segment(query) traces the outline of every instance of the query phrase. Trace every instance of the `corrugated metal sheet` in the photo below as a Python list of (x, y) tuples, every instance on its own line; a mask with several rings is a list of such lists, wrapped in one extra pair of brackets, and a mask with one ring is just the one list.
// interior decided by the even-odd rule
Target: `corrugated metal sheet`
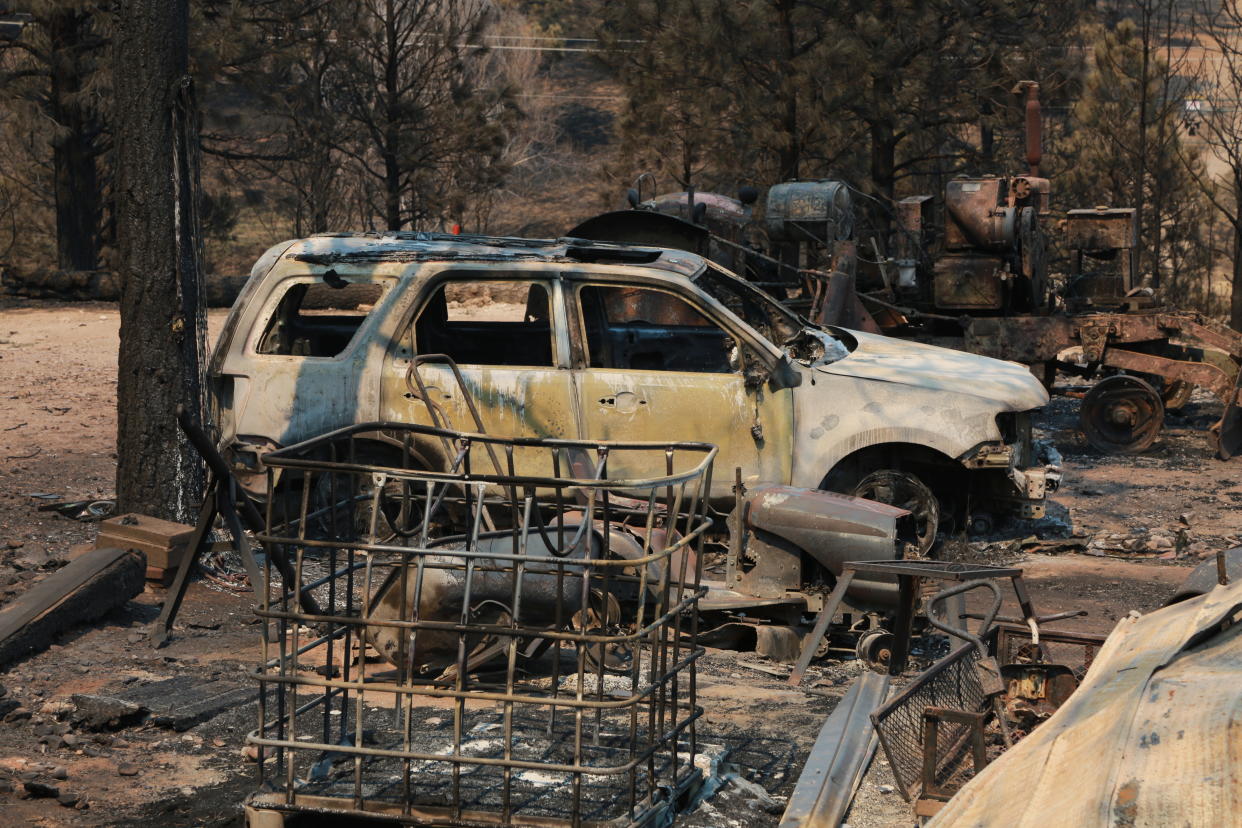
[(967, 784), (930, 824), (936, 828), (1051, 826), (1214, 826), (1242, 824), (1242, 625), (1234, 623), (1242, 609), (1242, 582), (1235, 583), (1141, 617), (1123, 619), (1109, 637), (1077, 692), (1043, 725)]

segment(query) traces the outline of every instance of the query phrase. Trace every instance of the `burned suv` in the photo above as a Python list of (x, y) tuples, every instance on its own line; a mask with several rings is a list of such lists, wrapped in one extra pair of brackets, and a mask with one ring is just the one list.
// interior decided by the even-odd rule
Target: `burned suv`
[[(1059, 473), (1033, 454), (1029, 416), (1049, 398), (1040, 383), (1020, 365), (855, 331), (814, 326), (750, 284), (696, 255), (680, 251), (566, 239), (555, 241), (402, 233), (322, 235), (275, 246), (260, 259), (225, 324), (210, 365), (211, 412), (225, 453), (252, 496), (265, 497), (264, 453), (345, 425), (374, 421), (412, 422), (501, 435), (631, 441), (705, 441), (719, 446), (712, 497), (731, 504), (737, 468), (745, 485), (779, 484), (849, 493), (902, 506), (914, 513), (919, 543), (926, 549), (943, 523), (1010, 510), (1036, 518)], [(432, 442), (414, 449), (429, 469), (446, 465), (445, 446)], [(611, 468), (612, 476), (656, 471)], [(374, 452), (392, 451), (378, 436)]]

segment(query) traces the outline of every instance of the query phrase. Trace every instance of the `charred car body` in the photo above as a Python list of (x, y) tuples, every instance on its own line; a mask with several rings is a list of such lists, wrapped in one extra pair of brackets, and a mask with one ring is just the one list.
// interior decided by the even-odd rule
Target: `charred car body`
[[(252, 497), (266, 498), (263, 454), (343, 426), (374, 421), (416, 423), (513, 437), (711, 442), (719, 447), (711, 498), (717, 513), (738, 512), (741, 490), (762, 501), (747, 526), (756, 530), (731, 553), (730, 586), (755, 595), (754, 569), (764, 547), (785, 549), (789, 571), (763, 579), (768, 590), (789, 590), (850, 560), (901, 556), (898, 521), (910, 511), (908, 539), (925, 549), (935, 536), (942, 501), (954, 515), (999, 506), (1038, 516), (1058, 473), (1035, 460), (1030, 439), (1029, 412), (1048, 400), (1042, 386), (1019, 365), (853, 331), (813, 326), (754, 287), (699, 256), (682, 251), (568, 240), (548, 241), (412, 234), (324, 235), (276, 246), (259, 261), (224, 326), (210, 366), (212, 414), (226, 456)], [(874, 538), (827, 549), (787, 522), (776, 502), (794, 495), (809, 514), (837, 515)], [(403, 462), (434, 470), (448, 465), (447, 447), (430, 440), (410, 447)], [(900, 507), (853, 515), (855, 500), (816, 491), (823, 489), (884, 501)], [(377, 432), (371, 460), (390, 462), (402, 449)], [(641, 477), (666, 470), (609, 468), (612, 478)], [(521, 453), (509, 460), (522, 474)]]

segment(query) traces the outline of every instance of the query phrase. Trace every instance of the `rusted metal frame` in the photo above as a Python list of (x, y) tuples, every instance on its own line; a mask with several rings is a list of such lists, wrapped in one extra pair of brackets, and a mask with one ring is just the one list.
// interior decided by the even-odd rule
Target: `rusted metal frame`
[(894, 643), (889, 669), (890, 675), (898, 675), (904, 670), (908, 655), (922, 578), (929, 577), (941, 579), (960, 580), (982, 577), (1013, 577), (1022, 575), (1020, 569), (924, 561), (920, 562), (904, 561), (878, 562), (845, 562), (842, 574), (819, 614), (812, 632), (805, 642), (798, 660), (788, 680), (790, 686), (799, 686), (817, 647), (841, 603), (855, 573), (894, 575), (898, 576), (899, 592), (898, 608), (894, 627)]
[[(504, 759), (456, 754), (449, 757), (440, 753), (427, 753), (348, 745), (335, 745), (310, 741), (267, 738), (254, 731), (247, 735), (248, 743), (269, 747), (350, 754), (359, 763), (363, 757), (401, 759), (424, 762), (450, 763), (460, 765), (538, 770), (569, 774), (587, 774), (593, 776), (616, 776), (632, 772), (661, 750), (667, 748), (667, 743), (684, 733), (693, 722), (703, 715), (703, 710), (690, 710), (687, 717), (665, 731), (651, 737), (649, 745), (624, 764), (604, 767), (579, 763), (571, 764), (558, 764), (519, 759)], [(298, 708), (301, 713), (312, 708)], [(310, 704), (318, 705), (318, 699)]]
[[(1087, 616), (1088, 610), (1073, 610), (1047, 614), (1031, 616), (1039, 624), (1043, 624), (1075, 617)], [(1028, 618), (1003, 615), (996, 615), (992, 620), (998, 624), (1003, 623), (1022, 624), (1024, 629), (1029, 629), (1027, 625)], [(985, 614), (974, 612), (965, 612), (960, 617), (975, 620), (981, 620), (985, 618)], [(1039, 637), (1044, 638), (1045, 632), (1041, 628)]]
[(875, 716), (879, 716), (883, 713), (899, 707), (919, 692), (922, 688), (922, 683), (964, 659), (971, 658), (978, 654), (972, 643), (959, 648), (935, 663), (917, 676), (893, 695), (885, 704), (882, 709), (876, 711)]
[(526, 485), (571, 488), (588, 488), (645, 489), (654, 486), (678, 485), (699, 479), (706, 472), (717, 453), (716, 446), (709, 443), (685, 441), (671, 442), (565, 440), (557, 438), (519, 437), (510, 438), (484, 434), (469, 434), (430, 426), (388, 421), (373, 421), (344, 427), (300, 443), (265, 455), (265, 465), (280, 469), (309, 469), (315, 471), (370, 472), (377, 467), (341, 461), (320, 461), (300, 455), (317, 449), (326, 448), (334, 441), (360, 433), (379, 431), (408, 432), (436, 437), (447, 435), (454, 438), (469, 437), (472, 443), (510, 444), (521, 447), (595, 451), (605, 447), (610, 452), (667, 450), (703, 455), (699, 463), (670, 477), (589, 480), (543, 475), (514, 476), (483, 474), (473, 471), (452, 474), (430, 470), (380, 469), (394, 479), (433, 480), (439, 482), (511, 483), (519, 488)]
[(941, 753), (938, 742), (940, 722), (945, 721), (962, 725), (967, 728), (943, 754), (950, 757), (956, 755), (964, 745), (966, 741), (970, 742), (975, 774), (988, 765), (984, 740), (984, 727), (987, 716), (986, 712), (961, 711), (938, 707), (926, 707), (923, 712), (923, 739), (924, 757), (921, 782), (921, 797), (946, 801), (955, 793), (940, 785), (937, 778), (941, 767), (939, 759)]
[[(1061, 630), (1041, 629), (1039, 631), (1039, 643), (1044, 644), (1061, 644), (1082, 647), (1083, 655), (1084, 669), (1090, 667), (1096, 653), (1103, 644), (1106, 636), (1090, 633), (1079, 633)], [(1014, 643), (1019, 641), (1026, 642), (1034, 642), (1031, 630), (1026, 625), (998, 616), (997, 620), (995, 649), (998, 659), (1009, 658), (1011, 651), (1015, 651)], [(1075, 615), (1086, 615), (1085, 611), (1078, 611)], [(1041, 615), (1041, 623), (1050, 619)]]
[(865, 670), (853, 683), (825, 722), (808, 756), (779, 824), (779, 828), (837, 828), (848, 809), (861, 778), (872, 758), (878, 743), (876, 731), (870, 725), (870, 714), (885, 700), (891, 680), (890, 676)]
[(964, 322), (964, 344), (969, 352), (1031, 364), (1054, 360), (1059, 352), (1077, 342), (1075, 319), (1063, 316), (1021, 316), (1000, 318), (974, 317)]
[(908, 660), (914, 618), (917, 610), (922, 581), (921, 576), (899, 575), (898, 579), (899, 583), (899, 599), (894, 624), (894, 635), (888, 670), (890, 675), (898, 675), (905, 670)]
[(830, 624), (841, 604), (855, 574), (851, 564), (847, 563), (833, 590), (822, 606), (813, 629), (803, 645), (802, 651), (788, 679), (788, 684), (793, 687), (800, 686), (805, 672)]
[(1196, 317), (1188, 314), (1154, 313), (1107, 313), (1069, 317), (1078, 329), (1089, 328), (1107, 329), (1109, 341), (1119, 343), (1163, 340), (1174, 337), (1190, 343), (1204, 345), (1230, 355), (1235, 361), (1242, 360), (1242, 334), (1208, 324)]
[[(678, 625), (678, 631), (670, 638), (666, 635), (653, 633), (650, 642), (653, 646), (654, 656), (660, 658), (660, 665), (668, 668), (654, 675), (655, 682), (651, 688), (643, 691), (643, 696), (654, 695), (659, 697), (658, 717), (660, 722), (664, 724), (666, 715), (672, 716), (669, 720), (670, 727), (661, 727), (658, 733), (651, 733), (644, 751), (659, 751), (671, 745), (676, 750), (676, 734), (682, 733), (688, 726), (691, 730), (691, 740), (693, 744), (693, 734), (694, 722), (701, 713), (691, 702), (689, 715), (678, 722), (677, 711), (668, 706), (686, 707), (686, 703), (678, 701), (676, 691), (677, 674), (679, 669), (692, 664), (694, 659), (702, 652), (702, 648), (696, 646), (688, 649), (684, 658), (677, 657), (682, 641), (680, 630), (681, 617), (686, 609), (690, 608), (687, 602), (691, 602), (705, 592), (705, 588), (692, 584), (685, 583), (687, 565), (686, 554), (692, 554), (690, 543), (700, 538), (708, 525), (705, 521), (706, 498), (701, 486), (690, 489), (689, 507), (693, 512), (684, 516), (687, 532), (674, 544), (665, 546), (664, 553), (670, 561), (674, 548), (682, 550), (681, 566), (675, 580), (669, 577), (674, 573), (667, 561), (660, 571), (661, 583), (656, 593), (663, 596), (661, 609), (663, 613), (658, 613), (657, 621), (647, 625), (660, 632), (665, 632), (659, 625), (659, 620), (666, 622), (671, 619)], [(370, 531), (371, 537), (367, 543), (359, 544), (351, 540), (347, 544), (352, 552), (357, 548), (366, 559), (364, 566), (367, 571), (362, 605), (363, 617), (369, 616), (371, 586), (375, 579), (371, 577), (372, 569), (376, 562), (375, 555), (380, 552), (400, 550), (402, 554), (407, 556), (412, 553), (409, 548), (395, 547), (374, 543), (377, 531), (378, 511), (376, 507), (379, 496), (378, 492), (373, 496)], [(468, 543), (472, 547), (476, 547), (479, 536), (479, 517), (484, 485), (479, 476), (472, 476), (468, 467), (462, 475), (471, 485), (465, 487), (468, 511), (475, 516)], [(682, 518), (681, 512), (684, 501), (686, 480), (681, 480), (674, 493), (670, 486), (668, 495), (672, 502), (673, 512), (669, 519), (668, 525), (670, 529)], [(358, 686), (353, 687), (360, 698), (367, 690), (373, 694), (383, 692), (385, 688), (384, 683), (368, 682), (365, 673), (365, 664), (359, 664)], [(309, 743), (293, 739), (291, 735), (282, 746), (277, 746), (278, 752), (282, 753), (286, 750), (306, 749), (308, 745), (348, 753), (353, 752), (325, 743)], [(290, 692), (299, 685), (343, 684), (339, 682), (321, 682), (317, 680), (299, 676), (279, 676), (273, 678), (286, 681), (293, 685)], [(296, 716), (301, 714), (308, 706), (297, 707), (293, 716), (287, 718), (281, 714), (276, 723), (278, 734), (287, 728), (291, 730), (296, 726)], [(356, 808), (364, 805), (359, 784), (358, 770), (361, 766), (361, 758), (355, 755), (355, 784), (351, 803)], [(557, 560), (558, 576), (564, 577), (566, 566), (592, 566), (596, 562), (573, 559), (568, 561)], [(653, 494), (648, 498), (647, 509), (633, 510), (644, 514), (650, 527), (661, 512), (653, 506)], [(645, 607), (648, 593), (646, 585), (649, 568), (643, 564), (640, 568), (640, 595), (645, 597), (640, 603), (640, 607)], [(455, 736), (453, 766), (454, 776), (459, 777), (462, 757), (456, 747), (460, 744), (461, 733), (459, 729)], [(305, 520), (299, 520), (299, 545), (303, 550), (324, 542), (305, 540)], [(673, 467), (673, 456), (678, 446), (661, 446), (665, 454), (667, 470), (671, 471)], [(356, 745), (362, 745), (358, 733), (362, 723), (362, 705), (359, 697), (359, 708), (354, 724)], [(581, 759), (580, 744), (574, 766), (590, 768), (582, 772), (599, 775), (600, 768), (595, 766), (585, 766)], [(649, 549), (652, 534), (649, 530), (645, 535), (649, 554), (641, 556), (644, 564), (659, 556)], [(455, 795), (452, 810), (456, 818), (461, 818), (463, 813), (461, 797)], [(597, 704), (609, 704), (602, 701), (603, 693), (603, 685), (601, 680), (595, 694), (596, 699), (582, 699)], [(492, 556), (508, 560), (525, 557), (524, 545), (520, 543), (516, 555), (507, 555)], [(643, 799), (654, 807), (660, 806), (659, 802), (650, 799), (656, 789), (650, 785)], [(677, 595), (686, 600), (677, 601), (678, 607), (670, 610), (670, 590), (676, 590)], [(621, 485), (616, 481), (606, 481), (600, 487), (607, 509), (608, 491), (606, 485)], [(408, 695), (413, 688), (403, 685), (405, 681), (399, 681), (396, 688), (399, 696)], [(427, 490), (427, 504), (432, 499), (435, 480), (424, 480)], [(482, 553), (477, 560), (473, 557), (465, 561), (467, 571), (482, 563)], [(307, 486), (303, 491), (302, 515), (308, 512), (308, 493), (311, 487)], [(459, 647), (458, 668), (457, 676), (459, 685), (466, 673), (462, 668), (461, 652)], [(333, 692), (347, 693), (348, 689), (341, 687), (326, 689), (324, 699), (331, 698)], [(497, 625), (498, 630), (507, 631), (512, 635), (514, 625), (512, 621), (520, 618), (515, 614), (510, 620), (510, 626)], [(354, 625), (349, 624), (349, 619), (337, 618), (335, 622), (344, 624), (344, 634), (348, 635)], [(472, 699), (483, 700), (483, 696), (476, 690), (463, 690)], [(710, 463), (700, 464), (704, 474), (699, 480), (709, 479)], [(696, 555), (695, 574), (701, 574), (702, 564), (702, 556)], [(529, 533), (530, 520), (518, 521), (523, 533)], [(534, 703), (539, 706), (548, 705), (548, 700), (544, 697), (534, 697)], [(309, 623), (312, 620), (303, 613), (299, 618), (296, 613), (290, 618)], [(430, 761), (444, 761), (443, 754), (437, 753), (428, 757)], [(688, 778), (675, 780), (678, 790), (688, 782)], [(304, 795), (291, 791), (286, 791), (294, 801)], [(634, 559), (617, 563), (632, 567), (637, 563)], [(668, 667), (669, 661), (668, 657), (669, 644), (672, 645), (672, 667)], [(352, 577), (355, 566), (346, 566), (347, 576)], [(473, 631), (478, 632), (484, 631), (483, 625), (475, 625)], [(549, 768), (549, 763), (534, 763), (536, 767)], [(359, 473), (373, 471), (362, 467), (354, 469)], [(369, 808), (378, 804), (366, 799), (365, 805)], [(608, 451), (608, 446), (598, 448), (602, 455)], [(288, 663), (282, 659), (277, 659), (282, 668)], [(385, 626), (387, 622), (377, 621), (374, 626)], [(310, 468), (300, 470), (305, 474), (313, 473)], [(305, 587), (305, 581), (297, 581), (298, 587)], [(581, 688), (582, 673), (580, 668), (579, 673), (579, 688)], [(404, 558), (396, 565), (400, 566), (409, 560)], [(408, 804), (403, 810), (408, 814), (411, 810)], [(260, 731), (266, 735), (268, 728), (261, 727)], [(470, 604), (468, 589), (465, 604)], [(278, 697), (283, 699), (285, 695), (278, 690)], [(626, 769), (621, 767), (614, 772), (621, 773)], [(457, 631), (459, 636), (463, 636), (466, 630)], [(670, 691), (670, 684), (673, 692), (671, 698), (667, 695)], [(661, 767), (661, 780), (666, 769)], [(709, 457), (715, 453), (713, 448), (708, 453)], [(424, 626), (434, 623), (423, 620)], [(643, 449), (650, 449), (651, 445), (643, 445)], [(656, 664), (649, 660), (648, 663), (654, 668)], [(510, 689), (510, 683), (506, 682), (506, 690)], [(637, 703), (640, 699), (632, 699), (631, 702)], [(408, 766), (408, 761), (403, 760), (403, 765)], [(671, 765), (676, 770), (676, 760)], [(304, 647), (298, 646), (296, 650), (301, 651)], [(562, 763), (559, 767), (571, 767)], [(434, 550), (429, 550), (429, 554), (435, 554)], [(342, 464), (334, 464), (338, 469)], [(582, 481), (569, 481), (576, 484)], [(530, 514), (529, 504), (526, 513)], [(287, 604), (283, 609), (289, 611)], [(561, 484), (567, 481), (557, 480)], [(514, 694), (508, 694), (512, 700)], [(460, 702), (455, 706), (460, 709)], [(336, 631), (330, 636), (334, 638)], [(289, 522), (284, 522), (287, 528)], [(403, 567), (403, 572), (409, 567)], [(506, 774), (510, 779), (512, 774)]]
[[(247, 811), (268, 812), (293, 815), (305, 814), (331, 818), (357, 818), (357, 812), (343, 804), (339, 798), (309, 795), (299, 796), (299, 804), (295, 807), (280, 802), (274, 794), (261, 793), (251, 795), (246, 802)], [(653, 828), (662, 824), (668, 813), (668, 803), (678, 801), (693, 784), (689, 779), (682, 779), (678, 788), (667, 791), (668, 798), (650, 804), (643, 810), (633, 814), (625, 828)], [(455, 824), (448, 821), (450, 809), (443, 806), (418, 805), (408, 811), (410, 825), (436, 827)], [(615, 820), (574, 822), (553, 817), (536, 817), (520, 824), (532, 828), (621, 828)], [(367, 820), (386, 822), (408, 815), (400, 807), (381, 801), (368, 801)], [(462, 824), (475, 828), (504, 828), (495, 813), (478, 810), (463, 810), (461, 814)]]
[(910, 576), (930, 578), (941, 580), (970, 581), (985, 578), (1010, 578), (1023, 572), (1020, 568), (954, 562), (921, 560), (895, 560), (891, 561), (865, 561), (848, 563), (858, 574)]
[(1175, 332), (1182, 338), (1206, 345), (1230, 355), (1235, 362), (1242, 361), (1242, 334), (1227, 328), (1197, 317), (1191, 317), (1179, 315), (1163, 315), (1159, 316), (1159, 324), (1164, 329)]
[(958, 322), (962, 317), (923, 311), (913, 308), (897, 305), (880, 298), (872, 293), (858, 293), (858, 299), (871, 303), (900, 314), (912, 320), (927, 319)]
[[(593, 565), (621, 570), (651, 563), (664, 557), (658, 551), (641, 557), (592, 561)], [(513, 562), (521, 560), (524, 556), (502, 553), (453, 550), (454, 557), (467, 558), (480, 558)], [(691, 530), (670, 545), (670, 549), (677, 550), (704, 536), (711, 527), (700, 525)], [(397, 547), (385, 544), (367, 543), (360, 542), (353, 545), (357, 550), (367, 552), (382, 552), (399, 554), (412, 547)], [(570, 559), (552, 556), (545, 558), (541, 557), (530, 559), (550, 564), (563, 563), (570, 565), (580, 564), (582, 559)], [(331, 548), (332, 541), (313, 539), (306, 539), (305, 544), (306, 548)], [(279, 541), (283, 536), (263, 534), (263, 537)], [(314, 620), (322, 620), (321, 616), (316, 615)], [(617, 576), (620, 581), (626, 576)]]
[[(992, 579), (977, 579), (960, 583), (942, 590), (928, 600), (927, 619), (932, 626), (948, 635), (967, 640), (974, 646), (978, 657), (975, 666), (985, 697), (989, 698), (997, 719), (1005, 745), (1010, 746), (1012, 742), (999, 696), (1004, 690), (998, 662), (990, 655), (982, 637), (989, 632), (1002, 603), (1000, 587)], [(979, 634), (973, 634), (967, 629), (953, 628), (935, 613), (935, 605), (956, 595), (981, 588), (989, 589), (993, 594), (993, 601), (980, 625)], [(1030, 624), (1033, 635), (1038, 636), (1038, 629), (1034, 621), (1034, 613), (1019, 574), (1011, 578), (1026, 618)]]
[(1102, 363), (1108, 366), (1141, 373), (1155, 374), (1170, 379), (1182, 380), (1209, 390), (1227, 405), (1235, 404), (1230, 398), (1234, 383), (1222, 370), (1211, 364), (1182, 361), (1160, 356), (1139, 353), (1112, 346), (1103, 353)]

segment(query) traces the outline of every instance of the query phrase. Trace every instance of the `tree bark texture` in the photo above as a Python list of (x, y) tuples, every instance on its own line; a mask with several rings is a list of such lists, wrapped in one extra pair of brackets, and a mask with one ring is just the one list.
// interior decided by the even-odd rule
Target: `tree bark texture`
[[(1233, 229), (1233, 252), (1230, 307), (1230, 325), (1234, 330), (1242, 332), (1242, 228), (1235, 225)], [(1242, 200), (1237, 207), (1242, 210)], [(1242, 218), (1242, 212), (1236, 213)]]
[(58, 265), (63, 270), (94, 270), (98, 266), (99, 238), (102, 203), (101, 183), (98, 172), (96, 139), (99, 126), (84, 106), (79, 53), (88, 47), (90, 16), (87, 11), (66, 6), (53, 11), (47, 21), (48, 35), (57, 50), (50, 64), (49, 113), (58, 128), (52, 141), (54, 193)]
[(204, 297), (198, 266), (198, 135), (193, 94), (187, 71), (188, 0), (122, 0), (118, 5), (114, 76), (117, 99), (117, 207), (121, 281), (121, 319), (118, 383), (117, 487), (118, 509), (192, 523), (204, 482), (201, 462), (178, 428), (174, 407), (182, 403), (199, 418), (203, 409)]

